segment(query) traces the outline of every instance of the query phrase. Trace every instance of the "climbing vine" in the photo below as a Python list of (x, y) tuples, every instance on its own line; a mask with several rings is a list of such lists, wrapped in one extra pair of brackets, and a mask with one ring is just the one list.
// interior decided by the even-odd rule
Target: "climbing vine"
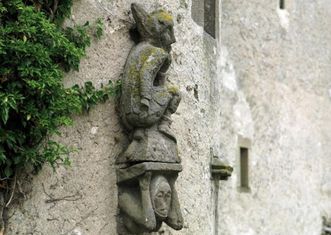
[(71, 148), (50, 139), (50, 135), (59, 134), (59, 126), (72, 124), (72, 115), (88, 111), (91, 106), (104, 101), (117, 93), (120, 84), (111, 82), (97, 90), (91, 82), (86, 82), (82, 88), (77, 85), (67, 88), (62, 83), (64, 73), (73, 70), (78, 70), (80, 61), (85, 54), (85, 49), (91, 44), (91, 37), (102, 37), (102, 22), (99, 20), (91, 25), (87, 21), (84, 25), (64, 28), (62, 25), (65, 18), (69, 16), (73, 0), (1, 0), (0, 5), (0, 190), (8, 187), (8, 182), (14, 177), (16, 172), (31, 166), (37, 171), (46, 163), (54, 167), (60, 164), (70, 165), (68, 154)]

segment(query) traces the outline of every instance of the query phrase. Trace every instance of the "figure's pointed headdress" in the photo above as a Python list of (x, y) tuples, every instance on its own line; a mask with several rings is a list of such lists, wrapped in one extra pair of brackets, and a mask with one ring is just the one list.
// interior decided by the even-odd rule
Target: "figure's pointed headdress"
[(132, 3), (131, 6), (132, 13), (137, 26), (137, 28), (142, 37), (146, 37), (146, 36), (150, 35), (150, 32), (147, 25), (148, 15), (148, 14), (140, 5), (136, 3)]

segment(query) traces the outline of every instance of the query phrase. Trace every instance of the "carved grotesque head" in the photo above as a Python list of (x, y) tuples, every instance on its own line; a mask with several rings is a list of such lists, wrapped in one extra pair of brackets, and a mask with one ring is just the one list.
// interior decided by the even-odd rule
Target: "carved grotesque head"
[(156, 215), (160, 218), (165, 219), (168, 215), (170, 209), (171, 201), (171, 189), (169, 184), (166, 178), (162, 176), (155, 176), (151, 182), (151, 198), (154, 211)]
[(174, 24), (172, 15), (168, 12), (164, 10), (158, 10), (153, 12), (149, 14), (139, 5), (134, 3), (131, 6), (133, 16), (136, 22), (138, 31), (140, 35), (143, 40), (148, 40), (156, 46), (165, 48), (169, 48), (172, 43), (176, 42), (173, 28)]

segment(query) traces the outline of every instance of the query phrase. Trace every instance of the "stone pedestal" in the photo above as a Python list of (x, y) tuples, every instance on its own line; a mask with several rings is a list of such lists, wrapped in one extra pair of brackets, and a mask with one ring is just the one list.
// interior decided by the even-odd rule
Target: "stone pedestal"
[(176, 163), (180, 163), (181, 161), (178, 155), (177, 145), (174, 138), (170, 138), (169, 136), (164, 134), (159, 131), (157, 125), (147, 129), (140, 129), (136, 130), (133, 140), (125, 151), (118, 158), (116, 162), (117, 164), (126, 163), (132, 164), (142, 162), (155, 162)]

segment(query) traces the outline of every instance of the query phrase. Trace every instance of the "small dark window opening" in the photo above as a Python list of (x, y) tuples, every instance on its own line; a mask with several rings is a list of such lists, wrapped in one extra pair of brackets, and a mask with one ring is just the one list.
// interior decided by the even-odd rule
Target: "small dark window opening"
[(280, 0), (280, 9), (285, 9), (285, 0)]
[(216, 0), (204, 0), (204, 30), (210, 35), (214, 38), (215, 38), (216, 34)]
[(249, 173), (249, 153), (248, 148), (241, 147), (240, 150), (240, 184), (241, 188), (249, 189), (249, 181), (248, 177)]

